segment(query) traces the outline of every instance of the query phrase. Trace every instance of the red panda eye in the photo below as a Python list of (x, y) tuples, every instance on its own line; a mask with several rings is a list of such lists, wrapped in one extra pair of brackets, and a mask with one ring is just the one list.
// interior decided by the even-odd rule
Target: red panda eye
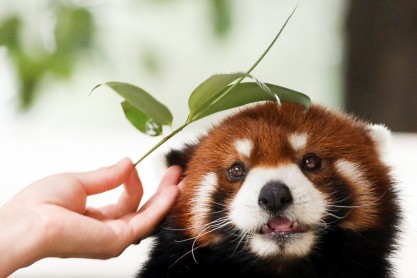
[(243, 163), (238, 161), (238, 162), (233, 163), (231, 167), (229, 168), (228, 173), (228, 177), (230, 181), (235, 182), (239, 181), (240, 179), (244, 178), (246, 173), (245, 168)]
[(309, 153), (305, 155), (304, 156), (302, 160), (302, 165), (301, 165), (304, 170), (310, 171), (317, 170), (321, 168), (321, 159), (314, 153)]

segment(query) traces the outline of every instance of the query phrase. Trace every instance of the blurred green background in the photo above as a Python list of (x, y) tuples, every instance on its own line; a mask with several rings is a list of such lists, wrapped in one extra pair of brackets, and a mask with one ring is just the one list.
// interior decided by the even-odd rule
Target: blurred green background
[(7, 47), (7, 54), (12, 63), (18, 82), (18, 98), (19, 106), (23, 109), (28, 109), (34, 103), (41, 88), (42, 83), (49, 75), (54, 78), (67, 79), (73, 74), (80, 60), (86, 57), (93, 48), (93, 38), (96, 30), (93, 15), (88, 9), (68, 2), (50, 1), (47, 9), (40, 14), (35, 22), (28, 22), (29, 18), (17, 10), (4, 15), (0, 23), (0, 45)]
[[(0, 100), (22, 112), (28, 111), (40, 101), (50, 107), (48, 97), (59, 91), (68, 91), (73, 84), (82, 85), (86, 93), (96, 84), (111, 80), (126, 81), (150, 89), (151, 93), (167, 100), (182, 118), (186, 113), (186, 100), (193, 87), (209, 76), (218, 72), (244, 70), (254, 61), (268, 43), (296, 1), (203, 0), (199, 1), (182, 0), (100, 1), (43, 0), (26, 2), (0, 0), (0, 57), (3, 68), (0, 86), (9, 95)], [(292, 88), (310, 95), (313, 100), (332, 107), (343, 108), (371, 121), (385, 123), (395, 131), (417, 131), (416, 98), (417, 81), (413, 73), (417, 71), (416, 6), (412, 0), (374, 2), (370, 0), (314, 0), (302, 2), (294, 18), (278, 43), (254, 73), (261, 80)]]
[[(63, 81), (68, 80), (74, 73), (82, 61), (92, 59), (93, 51), (99, 51), (101, 42), (94, 39), (103, 31), (97, 23), (100, 18), (100, 3), (89, 1), (44, 1), (40, 1), (31, 13), (27, 14), (24, 9), (28, 9), (27, 3), (20, 5), (11, 3), (3, 3), (4, 7), (0, 23), (0, 46), (7, 48), (7, 55), (12, 63), (12, 68), (16, 74), (18, 89), (18, 105), (23, 110), (27, 110), (37, 101), (37, 97), (48, 78), (57, 78)], [(210, 22), (212, 35), (214, 39), (220, 40), (225, 38), (230, 32), (232, 21), (231, 4), (229, 0), (206, 0), (206, 5), (209, 15), (206, 19)], [(158, 55), (150, 45), (137, 51), (141, 52), (138, 61), (150, 74), (157, 75), (162, 65)], [(149, 0), (144, 5), (166, 6), (180, 4), (175, 0)], [(148, 22), (149, 26), (153, 26), (153, 22)], [(41, 7), (42, 11), (35, 11)], [(140, 9), (140, 4), (135, 8)]]
[[(92, 95), (95, 105), (91, 108), (91, 102), (83, 100), (95, 85), (108, 81), (124, 81), (143, 87), (173, 110), (175, 122), (182, 122), (187, 114), (187, 99), (193, 88), (214, 73), (246, 70), (258, 57), (269, 43), (297, 2), (265, 0), (262, 4), (254, 1), (210, 0), (193, 1), (187, 0), (97, 1), (48, 1), (44, 0), (25, 2), (2, 0), (0, 6), (0, 59), (2, 63), (0, 86), (5, 93), (1, 98), (2, 109), (10, 119), (27, 117), (47, 121), (52, 117), (60, 117), (62, 125), (74, 123), (78, 118), (78, 125), (99, 124), (102, 120), (108, 127), (119, 126), (120, 121), (109, 105), (118, 106), (114, 98)], [(343, 15), (345, 11), (345, 1), (322, 1), (303, 2), (277, 44), (255, 71), (254, 75), (262, 81), (278, 84), (306, 93), (314, 100), (336, 108), (342, 106), (341, 85), (343, 50)]]

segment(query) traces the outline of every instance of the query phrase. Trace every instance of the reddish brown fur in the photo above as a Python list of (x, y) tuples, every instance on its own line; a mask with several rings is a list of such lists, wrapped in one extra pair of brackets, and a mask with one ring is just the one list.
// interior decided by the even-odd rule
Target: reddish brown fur
[[(384, 212), (387, 208), (379, 204), (390, 202), (385, 194), (391, 184), (387, 168), (381, 161), (375, 144), (367, 134), (367, 124), (354, 118), (330, 111), (319, 105), (312, 105), (308, 111), (299, 105), (284, 103), (280, 109), (276, 103), (271, 102), (245, 109), (240, 112), (229, 117), (211, 130), (208, 135), (201, 139), (200, 144), (188, 165), (184, 189), (175, 207), (175, 215), (180, 216), (177, 220), (180, 227), (192, 227), (193, 220), (190, 216), (194, 208), (190, 202), (195, 194), (195, 186), (199, 184), (205, 173), (215, 172), (219, 178), (219, 184), (223, 186), (225, 190), (231, 190), (235, 195), (241, 185), (231, 184), (226, 177), (226, 172), (233, 162), (239, 159), (245, 162), (249, 168), (256, 166), (273, 166), (300, 161), (304, 154), (314, 152), (323, 159), (323, 171), (319, 174), (307, 174), (308, 178), (316, 185), (320, 185), (323, 180), (331, 178), (335, 171), (333, 163), (338, 159), (342, 158), (358, 165), (366, 180), (372, 181), (371, 190), (359, 185), (351, 185), (354, 200), (352, 205), (360, 207), (352, 211), (341, 224), (342, 228), (357, 230), (376, 228), (384, 226)], [(233, 144), (236, 140), (250, 138), (254, 143), (254, 152), (249, 160), (238, 154)], [(293, 150), (288, 140), (288, 136), (294, 133), (305, 133), (309, 136), (306, 148), (297, 152)], [(204, 245), (210, 243), (215, 233), (199, 237), (199, 243)], [(317, 187), (328, 200), (332, 199), (331, 188)], [(197, 236), (198, 231), (188, 230), (188, 236), (193, 237)]]

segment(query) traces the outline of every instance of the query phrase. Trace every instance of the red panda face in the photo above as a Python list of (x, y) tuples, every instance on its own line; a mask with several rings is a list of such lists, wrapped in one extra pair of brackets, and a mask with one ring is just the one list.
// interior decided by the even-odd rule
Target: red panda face
[(260, 258), (299, 258), (310, 254), (326, 232), (333, 229), (360, 231), (380, 228), (387, 224), (383, 213), (396, 202), (387, 192), (392, 192), (392, 182), (388, 169), (381, 158), (381, 147), (389, 134), (383, 127), (368, 124), (314, 105), (308, 110), (294, 104), (283, 104), (280, 108), (274, 103), (265, 103), (248, 108), (228, 118), (210, 130), (195, 148), (187, 165), (184, 188), (174, 210), (176, 224), (183, 228), (188, 237), (195, 239), (195, 246), (229, 246), (232, 252), (248, 252)]

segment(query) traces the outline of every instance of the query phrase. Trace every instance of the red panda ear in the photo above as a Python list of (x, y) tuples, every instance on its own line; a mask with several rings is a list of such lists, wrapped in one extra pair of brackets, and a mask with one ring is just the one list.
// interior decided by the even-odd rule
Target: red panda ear
[(367, 132), (368, 134), (375, 144), (380, 155), (383, 155), (391, 140), (392, 136), (390, 130), (385, 126), (381, 124), (369, 124), (367, 127)]
[(187, 144), (180, 150), (172, 150), (166, 154), (166, 162), (168, 167), (175, 165), (182, 167), (183, 171), (184, 174), (186, 170), (190, 160), (194, 154), (195, 150), (199, 147), (199, 143), (194, 143), (196, 144)]

